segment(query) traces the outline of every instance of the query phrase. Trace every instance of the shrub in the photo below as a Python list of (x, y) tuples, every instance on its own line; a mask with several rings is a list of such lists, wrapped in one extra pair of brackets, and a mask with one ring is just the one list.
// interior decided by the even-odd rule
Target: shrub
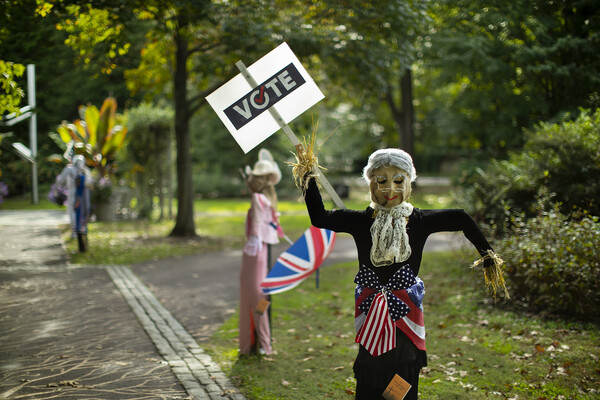
[(134, 184), (137, 189), (137, 196), (136, 211), (139, 217), (144, 218), (151, 216), (154, 206), (154, 197), (157, 196), (161, 205), (168, 194), (166, 189), (171, 172), (169, 165), (169, 152), (172, 148), (173, 140), (172, 128), (173, 124), (173, 109), (153, 105), (145, 102), (137, 107), (129, 110), (126, 115), (127, 119), (128, 139), (125, 147), (126, 161), (129, 172), (130, 184)]
[(533, 216), (535, 209), (535, 196), (541, 192), (549, 192), (554, 193), (563, 213), (568, 214), (574, 209), (585, 209), (594, 215), (600, 215), (600, 132), (600, 109), (593, 113), (584, 110), (574, 121), (566, 120), (556, 124), (542, 123), (533, 129), (525, 132), (527, 141), (522, 151), (511, 154), (508, 160), (493, 160), (486, 169), (474, 168), (463, 174), (459, 182), (462, 188), (460, 196), (465, 202), (464, 206), (477, 220), (491, 222), (501, 228), (509, 210), (513, 213), (525, 213)]
[(536, 217), (526, 219), (522, 216), (513, 219), (512, 233), (500, 244), (501, 253), (506, 264), (511, 296), (517, 300), (521, 300), (529, 307), (535, 310), (586, 320), (600, 320), (600, 225), (597, 217), (584, 213), (575, 218), (566, 216), (559, 212), (559, 205), (547, 211), (542, 210)]

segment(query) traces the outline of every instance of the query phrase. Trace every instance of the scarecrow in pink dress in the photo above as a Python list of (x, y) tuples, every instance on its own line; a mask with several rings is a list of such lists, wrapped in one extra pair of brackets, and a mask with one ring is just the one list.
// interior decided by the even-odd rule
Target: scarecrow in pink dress
[(253, 169), (246, 167), (246, 182), (251, 191), (251, 206), (248, 212), (246, 222), (246, 242), (243, 252), (240, 279), (240, 302), (239, 335), (240, 354), (245, 355), (250, 354), (255, 350), (262, 354), (270, 354), (272, 350), (268, 314), (260, 306), (268, 300), (260, 286), (267, 274), (268, 254), (268, 245), (277, 244), (283, 233), (279, 225), (277, 210), (277, 195), (274, 187), (281, 179), (281, 172), (270, 153), (262, 148), (259, 153), (259, 159)]

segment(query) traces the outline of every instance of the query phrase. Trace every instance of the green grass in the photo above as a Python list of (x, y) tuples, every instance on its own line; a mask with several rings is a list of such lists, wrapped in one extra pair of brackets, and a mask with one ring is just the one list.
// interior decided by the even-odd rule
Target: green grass
[[(129, 264), (168, 257), (176, 255), (180, 256), (198, 254), (208, 251), (225, 248), (238, 249), (243, 247), (245, 231), (245, 221), (249, 203), (247, 198), (234, 199), (196, 200), (194, 204), (195, 222), (197, 238), (172, 238), (168, 237), (174, 225), (174, 221), (153, 222), (143, 221), (97, 222), (89, 224), (88, 229), (89, 252), (78, 253), (77, 242), (69, 239), (69, 232), (65, 229), (64, 238), (73, 263), (80, 264)], [(287, 236), (295, 241), (311, 224), (303, 201), (279, 201), (278, 208), (281, 213), (280, 222)], [(415, 206), (423, 208), (438, 208), (452, 205), (451, 196), (444, 193), (439, 193), (423, 190), (415, 190), (412, 200)], [(8, 199), (0, 209), (16, 209), (27, 206), (27, 201)], [(363, 200), (347, 200), (346, 207), (354, 209), (364, 209), (369, 203)], [(31, 207), (57, 209), (56, 205), (47, 201), (40, 201), (40, 205)], [(326, 207), (334, 209), (333, 203), (326, 203)]]
[[(424, 256), (422, 276), (426, 284), (425, 309), (429, 365), (421, 373), (420, 391), (422, 399), (597, 399), (600, 388), (600, 336), (596, 326), (538, 319), (530, 315), (523, 315), (495, 303), (481, 290), (483, 276), (469, 270), (461, 255), (456, 253), (431, 253)], [(273, 296), (272, 326), (274, 354), (267, 357), (237, 357), (237, 316), (233, 316), (205, 345), (208, 351), (250, 399), (313, 399), (317, 398), (352, 399), (355, 385), (351, 366), (358, 349), (354, 342), (353, 311), (353, 277), (356, 271), (356, 263), (345, 263), (322, 269), (320, 289), (316, 289), (313, 277), (294, 290)]]
[(79, 264), (109, 265), (114, 264), (129, 264), (177, 256), (182, 256), (202, 253), (223, 248), (226, 242), (223, 238), (216, 236), (202, 235), (195, 238), (169, 238), (168, 234), (172, 228), (173, 222), (151, 223), (140, 221), (134, 222), (100, 222), (88, 224), (88, 251), (84, 253), (78, 253), (77, 240), (69, 240), (70, 232), (69, 228), (65, 227), (63, 235), (72, 263)]
[(0, 206), (0, 210), (55, 210), (61, 208), (50, 201), (45, 197), (40, 197), (38, 200), (38, 204), (33, 204), (30, 199), (20, 198), (15, 198), (5, 199)]
[[(195, 224), (198, 238), (182, 238), (168, 237), (174, 225), (173, 221), (154, 222), (142, 221), (99, 222), (89, 223), (88, 234), (89, 251), (79, 254), (76, 240), (69, 240), (70, 233), (66, 226), (63, 235), (72, 262), (78, 264), (129, 264), (175, 256), (198, 254), (213, 250), (224, 249), (239, 249), (243, 247), (245, 239), (245, 229), (246, 209), (242, 212), (229, 212), (223, 208), (218, 208), (210, 201), (197, 202), (202, 209), (213, 209), (207, 212), (196, 212)], [(298, 238), (311, 224), (306, 212), (282, 211), (280, 221), (287, 235), (293, 239)], [(242, 202), (228, 201), (225, 205), (241, 206)], [(248, 208), (248, 201), (243, 205)], [(209, 207), (204, 208), (207, 202)]]

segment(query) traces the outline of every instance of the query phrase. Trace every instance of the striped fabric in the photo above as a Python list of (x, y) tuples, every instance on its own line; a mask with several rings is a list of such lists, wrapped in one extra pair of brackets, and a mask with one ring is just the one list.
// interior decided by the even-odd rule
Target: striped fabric
[(292, 246), (278, 257), (275, 264), (261, 284), (261, 288), (264, 294), (271, 294), (280, 293), (291, 289), (297, 286), (317, 270), (324, 261), (333, 250), (335, 243), (336, 233), (330, 230), (325, 229), (321, 229), (311, 226)]
[(397, 271), (384, 287), (373, 271), (366, 267), (361, 267), (355, 279), (356, 286), (355, 295), (355, 324), (357, 333), (356, 342), (362, 344), (374, 357), (393, 349), (396, 344), (396, 327), (403, 331), (420, 350), (425, 350), (425, 331), (422, 305), (422, 301), (425, 290), (422, 279), (414, 276), (409, 266), (405, 265)]
[(391, 318), (388, 308), (387, 296), (383, 288), (375, 297), (372, 303), (365, 321), (356, 338), (356, 341), (361, 344), (375, 357), (392, 350), (395, 346), (396, 342), (396, 331), (394, 323)]

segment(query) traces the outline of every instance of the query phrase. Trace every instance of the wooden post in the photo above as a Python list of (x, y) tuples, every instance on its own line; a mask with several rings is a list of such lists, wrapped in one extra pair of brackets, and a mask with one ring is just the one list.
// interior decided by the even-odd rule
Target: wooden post
[[(303, 147), (298, 138), (289, 126), (283, 119), (274, 106), (268, 109), (269, 112), (287, 136), (296, 149), (302, 149)], [(319, 178), (317, 178), (323, 187), (331, 197), (338, 208), (342, 209), (346, 208), (342, 200), (321, 171), (320, 172), (316, 166), (313, 172)], [(253, 88), (258, 86), (257, 81), (252, 76), (242, 61), (238, 61), (236, 64), (242, 75), (251, 86)]]

